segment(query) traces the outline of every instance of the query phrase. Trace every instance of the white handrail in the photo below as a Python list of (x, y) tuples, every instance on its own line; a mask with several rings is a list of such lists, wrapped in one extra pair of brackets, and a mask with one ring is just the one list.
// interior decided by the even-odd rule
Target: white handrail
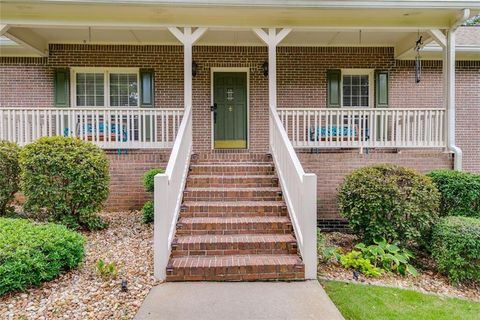
[(278, 113), (282, 123), (292, 143), (295, 148), (389, 148), (446, 148), (446, 138), (445, 134), (446, 114), (445, 109), (435, 108), (339, 108), (335, 109), (329, 108), (280, 108)]
[(89, 141), (105, 149), (159, 148), (172, 148), (183, 114), (183, 109), (177, 108), (55, 108), (30, 107), (32, 108), (0, 108), (0, 140), (7, 140), (15, 142), (22, 146), (32, 142), (40, 137), (49, 136), (70, 136), (77, 137), (85, 141)]
[(316, 232), (317, 218), (316, 211), (317, 205), (316, 201), (317, 197), (317, 178), (315, 174), (305, 173), (299, 160), (276, 111), (273, 107), (270, 107), (270, 149), (279, 178), (282, 190), (292, 222), (302, 258), (305, 265), (305, 275), (306, 279), (316, 279), (317, 275), (317, 243)]
[(183, 193), (188, 173), (192, 148), (192, 111), (190, 106), (185, 111), (165, 172), (166, 173), (156, 175), (154, 179), (154, 272), (156, 277), (161, 280), (166, 280), (166, 269), (171, 251), (171, 246), (175, 233), (176, 223), (180, 212)]

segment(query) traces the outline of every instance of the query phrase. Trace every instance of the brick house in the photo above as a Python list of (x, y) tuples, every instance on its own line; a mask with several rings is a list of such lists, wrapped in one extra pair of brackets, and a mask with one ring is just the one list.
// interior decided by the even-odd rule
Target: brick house
[(148, 198), (141, 184), (141, 175), (150, 168), (167, 167), (167, 173), (156, 177), (155, 272), (158, 278), (172, 280), (238, 280), (315, 278), (316, 268), (316, 221), (327, 230), (343, 225), (336, 209), (336, 190), (344, 175), (358, 167), (376, 163), (395, 163), (426, 172), (439, 167), (480, 172), (480, 126), (480, 28), (459, 26), (480, 10), (479, 1), (255, 1), (122, 1), (117, 5), (107, 1), (1, 1), (0, 16), (0, 137), (23, 145), (45, 135), (75, 136), (103, 147), (110, 159), (111, 191), (107, 210), (139, 209)]

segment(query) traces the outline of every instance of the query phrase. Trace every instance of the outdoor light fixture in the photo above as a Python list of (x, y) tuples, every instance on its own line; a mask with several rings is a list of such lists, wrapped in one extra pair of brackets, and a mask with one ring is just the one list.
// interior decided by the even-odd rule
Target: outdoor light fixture
[(192, 76), (195, 77), (197, 75), (198, 65), (195, 61), (192, 61)]
[(266, 60), (262, 65), (263, 76), (264, 75), (266, 78), (268, 75), (268, 63)]

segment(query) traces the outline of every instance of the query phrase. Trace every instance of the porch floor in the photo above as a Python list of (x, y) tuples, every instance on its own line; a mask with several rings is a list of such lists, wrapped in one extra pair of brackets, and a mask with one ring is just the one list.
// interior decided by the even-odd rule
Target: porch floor
[(319, 320), (326, 319), (331, 320), (344, 319), (317, 280), (301, 282), (240, 282), (236, 283), (214, 282), (197, 282), (163, 283), (153, 288), (147, 296), (135, 318), (136, 320), (165, 319), (173, 320), (180, 319), (195, 319), (202, 320), (225, 319), (233, 320), (256, 319), (267, 319), (271, 320), (284, 319), (314, 319)]

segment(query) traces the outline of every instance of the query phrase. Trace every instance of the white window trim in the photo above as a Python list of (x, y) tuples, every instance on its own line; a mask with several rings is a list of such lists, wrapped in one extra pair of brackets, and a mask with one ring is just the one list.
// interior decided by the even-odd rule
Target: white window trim
[[(114, 108), (127, 108), (131, 107), (135, 108), (140, 106), (141, 89), (140, 76), (140, 68), (116, 67), (73, 67), (70, 71), (70, 78), (71, 106), (77, 108), (111, 108), (110, 101), (110, 73), (135, 73), (137, 76), (137, 88), (139, 97), (137, 102), (137, 106), (133, 106), (125, 107), (114, 106)], [(104, 106), (77, 106), (76, 101), (77, 94), (76, 89), (76, 73), (104, 73)]]
[(346, 75), (368, 75), (369, 87), (369, 104), (368, 108), (373, 108), (374, 106), (374, 75), (375, 69), (341, 69), (340, 94), (341, 106), (342, 108), (351, 109), (357, 109), (361, 107), (356, 107), (344, 106), (343, 103), (343, 76)]

